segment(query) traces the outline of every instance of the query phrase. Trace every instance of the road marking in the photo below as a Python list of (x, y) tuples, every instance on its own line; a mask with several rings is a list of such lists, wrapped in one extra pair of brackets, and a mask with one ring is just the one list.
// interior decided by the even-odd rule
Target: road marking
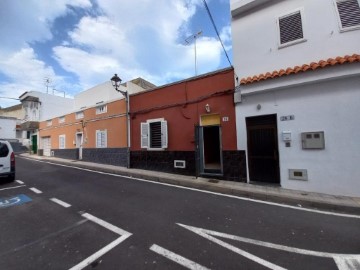
[(67, 203), (56, 198), (51, 198), (50, 200), (66, 208), (71, 207), (71, 205)]
[(21, 195), (17, 195), (14, 197), (4, 199), (0, 199), (0, 208), (3, 208), (15, 205), (18, 205), (26, 203), (32, 201), (32, 199), (27, 196), (23, 194), (19, 194)]
[(125, 240), (132, 235), (132, 234), (118, 227), (98, 218), (87, 213), (83, 213), (82, 216), (91, 221), (117, 234), (121, 236), (120, 237), (95, 253), (84, 260), (78, 264), (68, 270), (80, 270), (91, 264), (93, 262), (105, 254)]
[[(195, 233), (226, 248), (246, 257), (248, 257), (243, 254), (239, 253), (239, 249), (229, 244), (214, 237), (215, 236), (223, 238), (242, 242), (255, 245), (274, 249), (303, 255), (334, 259), (337, 265), (340, 270), (355, 270), (357, 266), (360, 266), (360, 254), (341, 254), (324, 252), (320, 252), (316, 251), (297, 248), (281, 245), (271, 243), (237, 236), (219, 232), (204, 229), (177, 223), (178, 225)], [(272, 268), (267, 266), (268, 268), (273, 269), (283, 269), (281, 268)], [(262, 264), (260, 261), (254, 260), (256, 262)], [(354, 265), (356, 267), (351, 267)]]
[(150, 247), (150, 250), (171, 260), (183, 266), (188, 269), (195, 270), (209, 270), (209, 268), (207, 268), (182, 256), (172, 252), (155, 244)]
[(23, 183), (24, 185), (24, 182), (20, 180), (16, 180), (16, 182), (22, 185)]
[(360, 215), (349, 214), (345, 214), (320, 210), (318, 210), (307, 208), (277, 203), (260, 200), (254, 199), (238, 196), (220, 193), (204, 190), (188, 187), (181, 186), (153, 181), (129, 176), (125, 176), (117, 174), (102, 172), (94, 170), (77, 167), (68, 165), (53, 163), (53, 162), (37, 160), (30, 158), (24, 157), (20, 157), (22, 158), (37, 162), (47, 163), (47, 164), (64, 167), (90, 172), (106, 175), (117, 177), (125, 178), (127, 179), (150, 183), (167, 186), (182, 189), (205, 193), (225, 197), (232, 198), (240, 200), (247, 201), (279, 207), (292, 209), (302, 211), (315, 213), (334, 216), (360, 219)]
[(194, 227), (181, 224), (177, 224), (207, 239), (218, 244), (223, 247), (228, 249), (242, 256), (246, 257), (246, 258), (273, 270), (287, 270), (284, 268), (279, 266), (265, 260), (252, 254), (241, 249), (231, 245), (227, 243), (209, 235), (206, 230)]
[(4, 190), (13, 189), (24, 187), (27, 185), (19, 185), (21, 186), (17, 186), (5, 188), (0, 189), (0, 191)]
[(34, 187), (30, 188), (29, 189), (35, 193), (40, 194), (43, 192), (38, 189)]

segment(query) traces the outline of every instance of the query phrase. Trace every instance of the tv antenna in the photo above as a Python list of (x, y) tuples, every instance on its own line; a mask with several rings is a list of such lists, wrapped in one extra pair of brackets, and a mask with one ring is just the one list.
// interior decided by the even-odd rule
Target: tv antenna
[(187, 45), (190, 44), (193, 40), (194, 42), (194, 48), (195, 64), (195, 77), (197, 74), (197, 56), (196, 45), (196, 41), (202, 33), (201, 29), (200, 31), (186, 38), (185, 41)]
[(48, 95), (48, 90), (49, 86), (51, 83), (51, 79), (49, 77), (45, 77), (44, 79), (44, 83), (46, 87), (47, 91), (46, 92)]

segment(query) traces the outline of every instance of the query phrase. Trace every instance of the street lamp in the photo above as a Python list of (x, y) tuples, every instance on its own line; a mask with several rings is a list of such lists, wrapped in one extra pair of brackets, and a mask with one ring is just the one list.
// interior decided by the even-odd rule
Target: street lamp
[(130, 137), (129, 133), (130, 129), (129, 128), (130, 123), (129, 112), (129, 96), (127, 91), (120, 90), (120, 85), (122, 80), (119, 78), (117, 74), (115, 74), (111, 79), (112, 84), (114, 88), (117, 92), (119, 92), (125, 97), (126, 105), (126, 117), (127, 121), (126, 126), (126, 130), (127, 150), (127, 168), (130, 168)]

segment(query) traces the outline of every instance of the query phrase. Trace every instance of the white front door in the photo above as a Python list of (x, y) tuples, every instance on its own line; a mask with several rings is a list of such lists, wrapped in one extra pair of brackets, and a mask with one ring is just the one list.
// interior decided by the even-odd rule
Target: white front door
[(43, 155), (46, 156), (51, 156), (51, 137), (43, 137), (42, 139)]
[(82, 151), (83, 137), (83, 133), (76, 133), (76, 148), (80, 149), (79, 150), (79, 158), (81, 161), (82, 157)]

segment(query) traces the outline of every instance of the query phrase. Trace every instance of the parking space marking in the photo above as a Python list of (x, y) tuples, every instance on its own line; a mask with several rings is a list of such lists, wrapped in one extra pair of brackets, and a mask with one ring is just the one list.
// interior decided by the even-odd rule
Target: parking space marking
[(132, 234), (118, 227), (87, 213), (82, 214), (82, 216), (87, 219), (113, 232), (121, 236), (115, 240), (87, 258), (78, 264), (68, 270), (80, 270), (91, 264), (93, 262), (105, 254), (125, 240), (132, 235)]
[(0, 189), (0, 191), (6, 190), (19, 188), (27, 186), (25, 185), (21, 185), (19, 186), (9, 187)]
[(66, 208), (71, 207), (71, 205), (67, 203), (56, 198), (51, 198), (50, 200)]
[(254, 255), (242, 250), (223, 241), (214, 236), (237, 241), (255, 245), (259, 246), (303, 255), (319, 257), (326, 258), (330, 258), (334, 260), (340, 270), (348, 270), (359, 269), (351, 266), (360, 266), (360, 254), (342, 254), (316, 251), (303, 249), (281, 245), (243, 237), (228, 234), (204, 229), (177, 223), (178, 225), (195, 233), (219, 245), (243, 256), (255, 262), (263, 265), (271, 269), (284, 269), (279, 266), (275, 265), (260, 258)]
[(20, 180), (16, 180), (16, 182), (22, 185), (24, 184), (24, 182)]
[(29, 189), (35, 193), (40, 194), (43, 192), (38, 189), (34, 187), (30, 188)]
[(4, 208), (16, 205), (18, 205), (26, 203), (32, 201), (32, 199), (27, 196), (23, 194), (22, 194), (9, 198), (1, 199), (0, 197), (0, 208)]
[(209, 268), (207, 268), (182, 256), (170, 251), (155, 244), (150, 247), (150, 250), (171, 260), (183, 266), (188, 269), (195, 270), (209, 270)]

